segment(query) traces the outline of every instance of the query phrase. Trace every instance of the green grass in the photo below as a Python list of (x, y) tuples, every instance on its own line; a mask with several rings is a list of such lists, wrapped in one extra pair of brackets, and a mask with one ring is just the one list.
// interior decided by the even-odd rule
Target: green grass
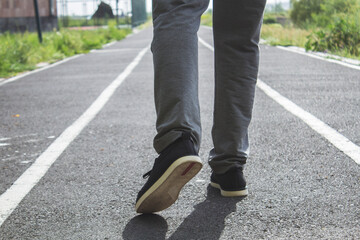
[(115, 40), (120, 40), (130, 33), (131, 33), (131, 29), (117, 29), (113, 23), (110, 23), (108, 29), (101, 29), (82, 31), (84, 30), (71, 30), (63, 29), (60, 31), (48, 32), (43, 34), (43, 42), (41, 45), (38, 41), (37, 34), (35, 33), (14, 34), (6, 33), (0, 36), (0, 78), (9, 77), (14, 75), (17, 73), (35, 69), (37, 64), (41, 62), (49, 62), (51, 63), (76, 54), (89, 52), (92, 49), (98, 49), (102, 47), (102, 45)]
[(264, 24), (262, 27), (261, 38), (265, 40), (270, 45), (290, 46), (294, 46), (305, 47), (305, 45), (307, 41), (307, 37), (311, 32), (307, 30), (299, 29), (291, 27), (283, 27), (282, 25), (278, 24)]
[[(107, 25), (112, 22), (116, 22), (116, 19), (108, 19), (104, 18), (94, 19), (76, 18), (68, 17), (62, 17), (64, 18), (59, 18), (58, 23), (60, 28), (65, 27), (71, 27), (90, 26), (100, 26)], [(131, 24), (131, 20), (128, 16), (123, 18), (119, 18), (118, 20), (120, 25), (127, 25)]]

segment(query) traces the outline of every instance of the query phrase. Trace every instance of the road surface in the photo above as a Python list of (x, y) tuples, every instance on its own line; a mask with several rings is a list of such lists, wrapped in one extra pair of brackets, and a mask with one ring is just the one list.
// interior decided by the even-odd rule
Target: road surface
[(73, 58), (65, 62), (7, 83), (0, 82), (0, 211), (0, 239), (360, 239), (360, 168), (359, 164), (360, 126), (360, 70), (353, 68), (262, 44), (260, 72), (252, 123), (250, 129), (251, 153), (245, 172), (248, 182), (249, 196), (243, 199), (227, 199), (220, 197), (218, 190), (209, 187), (210, 168), (206, 163), (208, 152), (212, 146), (210, 131), (212, 122), (213, 90), (213, 58), (211, 29), (202, 27), (199, 32), (199, 87), (203, 135), (200, 155), (205, 167), (183, 190), (177, 202), (170, 208), (155, 215), (137, 215), (134, 209), (136, 194), (144, 183), (142, 175), (150, 169), (156, 154), (152, 148), (152, 139), (155, 133), (155, 112), (153, 102), (153, 81), (152, 56), (149, 47), (152, 37), (151, 29), (146, 29), (106, 48)]

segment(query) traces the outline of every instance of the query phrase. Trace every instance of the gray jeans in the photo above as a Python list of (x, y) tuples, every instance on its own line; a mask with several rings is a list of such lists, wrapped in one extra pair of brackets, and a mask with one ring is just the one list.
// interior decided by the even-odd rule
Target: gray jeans
[[(244, 166), (249, 153), (248, 128), (251, 120), (255, 88), (258, 73), (259, 57), (259, 50), (258, 45), (263, 13), (266, 0), (214, 0), (213, 13), (213, 26), (215, 54), (215, 93), (214, 116), (212, 135), (214, 148), (210, 152), (209, 163), (214, 172), (222, 173), (234, 166)], [(182, 131), (190, 131), (197, 150), (199, 149), (201, 138), (200, 114), (198, 96), (198, 41), (197, 34), (201, 16), (208, 6), (210, 0), (153, 0), (153, 17), (154, 35), (151, 47), (153, 54), (155, 81), (155, 102), (157, 117), (156, 127), (158, 132), (154, 139), (154, 148), (159, 153), (171, 143), (181, 136)]]

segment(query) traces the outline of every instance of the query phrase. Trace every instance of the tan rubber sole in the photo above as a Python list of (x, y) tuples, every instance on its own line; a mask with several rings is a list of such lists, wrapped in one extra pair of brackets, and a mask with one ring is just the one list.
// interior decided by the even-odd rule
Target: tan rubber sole
[(201, 159), (197, 156), (185, 156), (175, 161), (154, 184), (147, 190), (137, 202), (135, 208), (136, 212), (141, 213), (151, 213), (160, 211), (165, 209), (171, 206), (177, 199), (181, 190), (185, 184), (189, 181), (201, 170), (202, 166)]
[(220, 189), (221, 193), (222, 196), (227, 197), (239, 197), (246, 196), (248, 195), (248, 191), (247, 189), (238, 191), (228, 191), (222, 190), (220, 185), (216, 183), (212, 182), (211, 181), (210, 185), (215, 188)]

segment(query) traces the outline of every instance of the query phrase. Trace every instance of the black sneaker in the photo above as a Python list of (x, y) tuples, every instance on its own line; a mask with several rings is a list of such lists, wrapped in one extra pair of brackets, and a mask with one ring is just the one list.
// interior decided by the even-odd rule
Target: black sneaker
[(165, 209), (172, 205), (177, 200), (179, 193), (184, 185), (198, 173), (202, 167), (201, 161), (197, 153), (194, 148), (194, 145), (190, 138), (190, 133), (184, 132), (181, 137), (171, 144), (163, 151), (161, 152), (159, 157), (156, 159), (152, 170), (147, 173), (142, 177), (150, 177), (138, 194), (135, 208), (137, 213), (151, 213), (160, 211)]
[(225, 197), (236, 197), (247, 196), (248, 192), (245, 179), (243, 175), (243, 172), (241, 167), (234, 167), (236, 168), (232, 168), (223, 174), (216, 174), (213, 172), (211, 176), (211, 181), (210, 185), (221, 190), (221, 195)]

